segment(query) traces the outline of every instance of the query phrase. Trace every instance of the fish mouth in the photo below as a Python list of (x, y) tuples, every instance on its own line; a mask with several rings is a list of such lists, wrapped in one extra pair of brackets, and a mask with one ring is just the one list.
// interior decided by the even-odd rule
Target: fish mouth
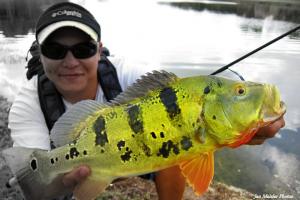
[(286, 109), (286, 104), (282, 101), (281, 100), (279, 104), (280, 105), (272, 107), (275, 109), (270, 109), (265, 107), (265, 106), (263, 107), (261, 112), (262, 120), (262, 126), (266, 126), (272, 123), (282, 117), (286, 112), (287, 108)]
[(265, 93), (265, 98), (264, 98), (260, 112), (259, 118), (261, 119), (263, 127), (277, 120), (285, 114), (286, 110), (286, 104), (282, 101), (281, 100), (280, 93), (278, 89), (275, 85), (272, 85), (266, 84), (264, 89)]

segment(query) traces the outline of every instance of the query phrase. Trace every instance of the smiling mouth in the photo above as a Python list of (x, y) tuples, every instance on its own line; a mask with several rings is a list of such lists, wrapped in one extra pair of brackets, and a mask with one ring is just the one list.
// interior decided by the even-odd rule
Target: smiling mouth
[(84, 76), (83, 75), (82, 73), (77, 73), (75, 74), (59, 74), (59, 77), (66, 78), (75, 78), (80, 76)]

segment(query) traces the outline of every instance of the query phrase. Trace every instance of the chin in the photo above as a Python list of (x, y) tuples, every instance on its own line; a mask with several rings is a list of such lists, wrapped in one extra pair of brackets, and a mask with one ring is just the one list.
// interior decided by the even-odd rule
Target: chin
[(77, 84), (71, 84), (67, 85), (57, 86), (57, 88), (59, 91), (63, 96), (68, 94), (69, 95), (73, 94), (74, 95), (79, 95), (79, 93), (81, 93), (84, 89), (84, 87), (78, 87), (81, 85)]

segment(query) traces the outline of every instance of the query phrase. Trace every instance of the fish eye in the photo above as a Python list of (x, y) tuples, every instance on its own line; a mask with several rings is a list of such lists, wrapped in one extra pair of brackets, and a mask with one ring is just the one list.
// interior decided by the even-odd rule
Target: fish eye
[(240, 86), (237, 86), (235, 90), (237, 96), (238, 95), (240, 96), (245, 95), (246, 91), (246, 90), (243, 86), (239, 85)]

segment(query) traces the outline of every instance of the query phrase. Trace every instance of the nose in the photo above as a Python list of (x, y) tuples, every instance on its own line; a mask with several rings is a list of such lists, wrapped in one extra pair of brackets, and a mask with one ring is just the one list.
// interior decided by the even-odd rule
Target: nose
[(68, 68), (72, 68), (76, 67), (79, 63), (78, 59), (74, 57), (74, 56), (71, 51), (68, 51), (63, 61), (63, 66)]

